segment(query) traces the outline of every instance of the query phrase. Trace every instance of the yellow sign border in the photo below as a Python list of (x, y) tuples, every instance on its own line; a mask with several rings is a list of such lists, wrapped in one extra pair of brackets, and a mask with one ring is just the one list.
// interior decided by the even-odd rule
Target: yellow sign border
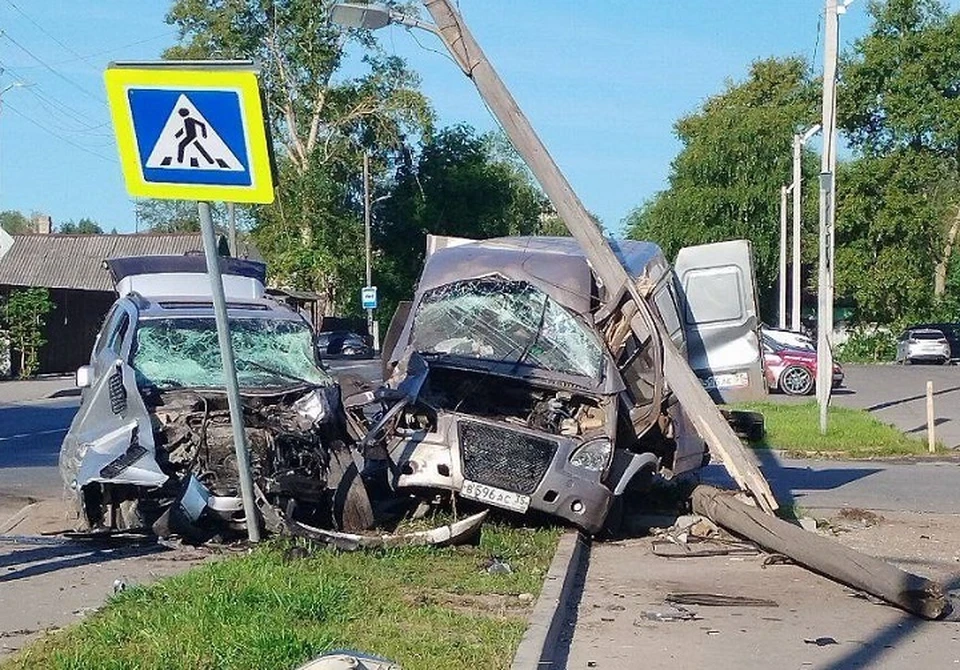
[[(274, 201), (274, 184), (271, 155), (264, 118), (257, 72), (252, 70), (204, 68), (194, 65), (188, 68), (170, 67), (168, 63), (166, 67), (111, 67), (106, 70), (104, 78), (123, 173), (129, 194), (136, 197), (185, 200), (268, 204)], [(235, 91), (239, 94), (251, 179), (251, 186), (196, 184), (177, 184), (150, 182), (145, 179), (127, 92), (130, 88), (149, 88), (175, 90), (186, 92), (226, 90)]]

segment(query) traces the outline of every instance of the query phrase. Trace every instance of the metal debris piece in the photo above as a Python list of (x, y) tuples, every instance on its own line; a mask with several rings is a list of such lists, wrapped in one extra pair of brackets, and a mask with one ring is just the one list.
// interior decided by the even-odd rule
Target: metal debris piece
[(693, 612), (680, 605), (668, 604), (669, 609), (662, 611), (640, 611), (641, 618), (634, 621), (634, 626), (641, 626), (648, 621), (661, 622), (686, 621), (696, 620), (700, 618)]
[(317, 528), (295, 521), (286, 521), (287, 531), (293, 535), (324, 543), (341, 550), (350, 551), (361, 549), (401, 546), (419, 546), (423, 545), (442, 546), (451, 546), (468, 542), (477, 535), (488, 512), (484, 511), (456, 522), (425, 531), (397, 534), (364, 535), (326, 530)]
[(711, 593), (672, 593), (665, 596), (665, 601), (674, 605), (726, 606), (757, 607), (779, 607), (778, 602), (769, 599)]
[(511, 574), (513, 571), (509, 563), (495, 557), (489, 563), (486, 568), (486, 572), (490, 574)]
[(820, 637), (813, 639), (804, 639), (803, 642), (807, 644), (815, 645), (819, 647), (822, 647), (830, 645), (835, 645), (839, 644), (838, 641), (831, 637)]

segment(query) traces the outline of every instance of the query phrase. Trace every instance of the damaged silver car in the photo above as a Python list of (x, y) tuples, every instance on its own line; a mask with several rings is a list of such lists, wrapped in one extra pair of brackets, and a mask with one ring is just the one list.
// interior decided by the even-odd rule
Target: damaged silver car
[(748, 242), (730, 242), (682, 250), (674, 271), (654, 243), (625, 241), (614, 245), (619, 258), (645, 296), (658, 325), (645, 341), (639, 341), (629, 325), (637, 310), (624, 297), (624, 287), (602, 287), (578, 245), (570, 238), (506, 238), (480, 241), (431, 237), (418, 288), (407, 315), (398, 314), (387, 338), (384, 410), (366, 443), (381, 445), (390, 464), (394, 489), (429, 496), (445, 490), (467, 500), (520, 513), (539, 512), (559, 517), (591, 533), (599, 532), (628, 485), (641, 487), (657, 473), (671, 476), (703, 466), (708, 451), (664, 380), (660, 338), (670, 337), (685, 354), (706, 388), (719, 400), (743, 399), (764, 396), (753, 273)]
[[(151, 529), (161, 536), (174, 533), (199, 541), (245, 528), (214, 313), (202, 256), (159, 256), (107, 260), (120, 296), (108, 315), (96, 341), (90, 364), (77, 371), (77, 383), (82, 389), (82, 404), (61, 446), (60, 467), (64, 483), (75, 496), (82, 526), (88, 529)], [(222, 259), (228, 314), (243, 405), (243, 416), (258, 504), (279, 511), (283, 517), (319, 528), (356, 531), (373, 525), (372, 509), (353, 457), (338, 386), (317, 362), (313, 331), (301, 315), (264, 297), (264, 265), (250, 261)]]

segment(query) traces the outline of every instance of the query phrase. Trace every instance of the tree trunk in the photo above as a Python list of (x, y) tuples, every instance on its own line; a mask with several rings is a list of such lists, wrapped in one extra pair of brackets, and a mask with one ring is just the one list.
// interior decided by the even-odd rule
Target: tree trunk
[(957, 214), (954, 216), (948, 231), (941, 260), (937, 264), (935, 270), (935, 283), (934, 290), (936, 298), (941, 298), (945, 294), (947, 277), (952, 252), (957, 236), (960, 231), (960, 207), (958, 207)]

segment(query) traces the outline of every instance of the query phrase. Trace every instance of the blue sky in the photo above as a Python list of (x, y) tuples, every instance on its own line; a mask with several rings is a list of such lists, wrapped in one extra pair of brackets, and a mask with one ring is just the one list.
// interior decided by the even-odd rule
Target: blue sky
[[(629, 211), (664, 187), (670, 163), (679, 148), (671, 127), (675, 120), (724, 87), (726, 80), (743, 78), (752, 60), (773, 55), (802, 55), (823, 63), (818, 33), (823, 0), (592, 0), (460, 0), (460, 8), (475, 36), (587, 206), (615, 231)], [(0, 89), (19, 80), (32, 85), (5, 91), (0, 112), (0, 209), (49, 212), (57, 223), (86, 216), (120, 232), (134, 230), (133, 204), (124, 189), (103, 90), (102, 72), (110, 60), (153, 60), (176, 39), (175, 31), (163, 21), (168, 0), (0, 0)], [(470, 82), (438, 51), (442, 48), (432, 35), (391, 27), (380, 32), (385, 49), (404, 57), (422, 76), (424, 91), (432, 100), (442, 125), (466, 122), (485, 132), (496, 126)], [(841, 38), (845, 44), (867, 31), (866, 0), (857, 0), (841, 20)]]

